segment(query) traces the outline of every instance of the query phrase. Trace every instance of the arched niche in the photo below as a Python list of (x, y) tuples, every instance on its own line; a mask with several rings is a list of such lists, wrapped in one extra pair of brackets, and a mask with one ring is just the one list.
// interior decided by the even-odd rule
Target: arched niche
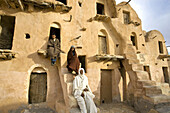
[(101, 54), (108, 54), (109, 53), (109, 49), (108, 36), (107, 32), (104, 30), (100, 30), (100, 32), (98, 34), (98, 53)]
[(28, 99), (28, 103), (31, 104), (41, 103), (46, 102), (47, 98), (46, 100), (47, 96), (47, 72), (45, 68), (41, 67), (36, 67), (31, 71), (30, 75), (29, 88)]
[(130, 39), (132, 43), (132, 45), (136, 47), (136, 49), (138, 49), (137, 38), (137, 36), (135, 32), (132, 32), (130, 36)]

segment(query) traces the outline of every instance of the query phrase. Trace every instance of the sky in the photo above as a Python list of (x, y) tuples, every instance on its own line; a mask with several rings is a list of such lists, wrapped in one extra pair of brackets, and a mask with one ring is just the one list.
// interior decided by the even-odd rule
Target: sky
[[(152, 30), (156, 30), (160, 31), (163, 35), (164, 37), (166, 42), (166, 46), (170, 46), (170, 0), (131, 0), (130, 4), (132, 7), (137, 13), (139, 17), (142, 21), (142, 26), (143, 30), (148, 31)], [(127, 1), (126, 2), (129, 0), (116, 0), (116, 2), (117, 4), (123, 1)]]

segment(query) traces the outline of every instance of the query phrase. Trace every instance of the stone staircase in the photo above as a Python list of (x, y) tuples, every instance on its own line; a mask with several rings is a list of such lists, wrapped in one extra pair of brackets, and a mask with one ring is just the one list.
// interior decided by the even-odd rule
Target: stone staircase
[[(76, 75), (69, 73), (65, 72), (67, 73), (63, 74), (65, 85), (66, 83), (66, 87), (68, 98), (70, 110), (68, 111), (71, 113), (80, 113), (80, 110), (77, 103), (76, 99), (74, 98), (72, 90), (73, 90), (73, 81)], [(97, 107), (98, 113), (100, 113), (100, 109), (98, 108)]]
[[(170, 91), (169, 84), (165, 83), (158, 83), (155, 81), (149, 80), (149, 77), (148, 72), (143, 71), (143, 64), (140, 64), (139, 60), (137, 58), (136, 52), (136, 48), (131, 44), (127, 44), (127, 51), (125, 54), (126, 59), (123, 63), (124, 66), (134, 84), (134, 97), (139, 100), (136, 100), (136, 105), (137, 109), (140, 109), (138, 110), (142, 112), (140, 113), (147, 113), (150, 109), (154, 108), (155, 105), (159, 105), (163, 103), (170, 103)], [(146, 105), (144, 106), (141, 105), (145, 103), (145, 104)], [(150, 106), (148, 107), (145, 108), (145, 107), (146, 106)]]
[(74, 75), (70, 73), (67, 73), (63, 75), (64, 77), (64, 81), (66, 85), (66, 88), (69, 100), (69, 105), (71, 108), (75, 108), (79, 106), (78, 105), (76, 99), (74, 97), (72, 92), (73, 88), (73, 82), (75, 75)]

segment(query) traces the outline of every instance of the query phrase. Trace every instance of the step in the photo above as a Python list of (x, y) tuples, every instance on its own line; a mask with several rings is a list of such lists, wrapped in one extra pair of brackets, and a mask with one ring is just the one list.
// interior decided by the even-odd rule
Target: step
[[(69, 113), (81, 113), (79, 108), (72, 108)], [(98, 107), (97, 109), (97, 113), (100, 113), (100, 109)]]
[(68, 96), (69, 100), (69, 104), (71, 108), (75, 108), (78, 107), (77, 101), (74, 97), (73, 95), (70, 95)]
[(148, 96), (161, 95), (162, 93), (162, 91), (159, 86), (143, 86), (144, 91), (146, 96)]
[(67, 87), (67, 91), (68, 95), (73, 95), (72, 91), (73, 93), (73, 83), (72, 82), (68, 82), (66, 83)]
[(141, 97), (145, 94), (143, 94), (143, 89), (136, 89), (135, 92), (135, 97)]
[(137, 83), (137, 87), (139, 88), (143, 88), (143, 86), (155, 86), (156, 84), (156, 82), (155, 81), (147, 80), (138, 80)]
[(132, 68), (134, 71), (141, 70), (142, 72), (143, 68), (143, 64), (132, 64)]
[(130, 65), (131, 64), (139, 64), (139, 60), (137, 59), (128, 59)]
[(170, 88), (168, 83), (157, 83), (157, 85), (161, 87), (162, 93), (166, 95), (169, 95)]
[(64, 74), (64, 82), (73, 82), (75, 75), (70, 73), (66, 73), (68, 74)]
[(147, 98), (155, 104), (166, 103), (170, 103), (170, 96), (162, 95), (163, 94), (160, 95), (148, 96), (150, 98)]
[(149, 76), (148, 72), (144, 71), (135, 71), (137, 76), (139, 80), (149, 80)]
[(133, 52), (131, 53), (125, 53), (126, 58), (129, 59), (137, 59), (137, 55)]

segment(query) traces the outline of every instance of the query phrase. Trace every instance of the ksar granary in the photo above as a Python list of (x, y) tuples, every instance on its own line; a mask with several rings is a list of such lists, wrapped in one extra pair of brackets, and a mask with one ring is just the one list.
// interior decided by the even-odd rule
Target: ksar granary
[(52, 33), (55, 33), (60, 42), (60, 49), (67, 53), (73, 44), (76, 48), (76, 52), (81, 63), (81, 67), (85, 69), (92, 92), (96, 95), (94, 101), (98, 108), (103, 104), (120, 102), (124, 102), (133, 107), (138, 111), (142, 113), (166, 113), (162, 111), (170, 108), (169, 65), (170, 67), (169, 57), (163, 36), (158, 30), (152, 30), (147, 32), (142, 29), (142, 23), (137, 14), (128, 3), (124, 2), (116, 5), (116, 0), (0, 0), (0, 112), (4, 113), (12, 111), (19, 110), (26, 113), (24, 110), (35, 105), (56, 111), (58, 113), (69, 113), (77, 110), (77, 113), (79, 109), (76, 101), (72, 94), (72, 87), (73, 75), (69, 73), (66, 67), (67, 63), (67, 54), (61, 53), (54, 66), (51, 66), (50, 58), (46, 56), (47, 43)]

